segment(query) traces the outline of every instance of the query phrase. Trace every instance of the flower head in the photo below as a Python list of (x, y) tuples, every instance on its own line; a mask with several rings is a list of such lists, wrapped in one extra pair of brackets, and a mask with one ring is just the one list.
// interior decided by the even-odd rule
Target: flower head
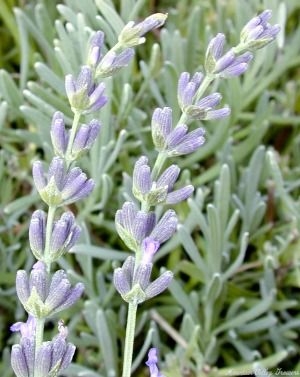
[(53, 225), (50, 242), (49, 252), (47, 256), (48, 260), (44, 260), (44, 252), (46, 236), (46, 213), (40, 210), (38, 210), (33, 213), (30, 223), (29, 230), (29, 238), (31, 249), (36, 258), (45, 262), (53, 262), (60, 258), (62, 255), (70, 250), (78, 239), (80, 235), (80, 227), (76, 225), (74, 215), (69, 211), (64, 213), (59, 220), (55, 221)]
[(225, 78), (228, 78), (241, 75), (247, 70), (249, 61), (251, 60), (253, 56), (251, 53), (247, 52), (238, 56), (234, 53), (233, 49), (229, 50), (228, 52), (223, 55), (223, 51), (225, 42), (225, 37), (223, 34), (219, 33), (211, 40), (208, 46), (206, 51), (205, 64), (205, 69), (208, 74), (210, 74)]
[(150, 211), (150, 212), (139, 211), (133, 202), (125, 202), (120, 210), (116, 212), (115, 220), (117, 232), (127, 246), (132, 250), (137, 252), (141, 251), (144, 240), (148, 237), (152, 240), (161, 244), (165, 242), (175, 233), (178, 222), (176, 214), (173, 210), (167, 210), (158, 222), (154, 212)]
[(150, 280), (153, 264), (150, 262), (143, 260), (135, 267), (135, 261), (134, 257), (130, 256), (124, 262), (123, 266), (114, 270), (114, 284), (116, 289), (125, 301), (136, 305), (158, 295), (168, 288), (173, 278), (173, 273), (170, 271), (165, 271), (156, 279), (152, 283)]
[(94, 188), (94, 182), (92, 179), (88, 179), (85, 173), (84, 174), (80, 168), (75, 167), (67, 171), (65, 167), (65, 163), (63, 159), (59, 157), (54, 157), (51, 162), (47, 173), (45, 173), (42, 163), (39, 161), (33, 162), (33, 170), (32, 170), (34, 182), (41, 197), (48, 205), (57, 205), (69, 204), (88, 196)]
[(40, 261), (35, 263), (29, 275), (24, 270), (20, 270), (17, 272), (16, 283), (17, 294), (22, 304), (27, 312), (38, 318), (43, 318), (63, 310), (71, 306), (79, 299), (83, 292), (84, 288), (83, 283), (77, 283), (73, 288), (64, 271), (62, 270), (55, 272), (50, 281), (46, 269), (46, 265)]
[(163, 109), (159, 108), (155, 109), (152, 118), (151, 126), (153, 142), (158, 151), (162, 151), (166, 152), (168, 156), (177, 156), (191, 153), (197, 150), (200, 146), (204, 144), (205, 140), (204, 136), (206, 131), (202, 128), (198, 128), (194, 131), (188, 132), (188, 127), (184, 124), (178, 124), (174, 129), (172, 125), (172, 109), (168, 107), (164, 107)]
[[(74, 140), (72, 145), (71, 156), (67, 157), (72, 161), (78, 159), (80, 156), (91, 148), (100, 131), (101, 126), (99, 120), (93, 119), (87, 124), (82, 124), (76, 132)], [(70, 132), (66, 129), (62, 112), (55, 112), (52, 119), (51, 128), (51, 138), (55, 153), (61, 157), (65, 157), (68, 145), (69, 137)]]
[(105, 89), (105, 85), (102, 81), (100, 84), (95, 85), (93, 74), (91, 68), (88, 66), (82, 66), (79, 74), (76, 79), (70, 74), (66, 76), (65, 81), (65, 87), (66, 91), (71, 107), (74, 112), (78, 111), (84, 113), (88, 113), (97, 111), (105, 105), (107, 101), (107, 97), (103, 95)]
[(192, 193), (194, 189), (192, 185), (188, 185), (178, 190), (173, 190), (176, 181), (179, 175), (180, 171), (179, 167), (176, 165), (172, 165), (163, 172), (156, 181), (152, 181), (150, 168), (148, 164), (148, 160), (144, 155), (138, 159), (135, 165), (133, 173), (133, 188), (132, 190), (135, 197), (142, 202), (146, 202), (148, 206), (154, 206), (161, 203), (172, 204), (176, 204), (188, 198)]
[(59, 322), (58, 328), (59, 334), (54, 337), (52, 341), (48, 342), (43, 342), (37, 353), (37, 360), (39, 361), (35, 367), (36, 372), (38, 376), (56, 376), (69, 366), (72, 360), (76, 347), (71, 343), (67, 343), (66, 338), (68, 334), (67, 327), (63, 326), (62, 322)]
[(144, 43), (145, 41), (144, 35), (151, 30), (161, 27), (164, 23), (168, 15), (160, 13), (156, 13), (148, 17), (141, 22), (136, 24), (132, 21), (127, 24), (122, 30), (118, 38), (119, 43), (123, 47), (132, 47)]
[(131, 48), (127, 48), (122, 51), (123, 52), (117, 53), (113, 51), (108, 51), (102, 59), (98, 65), (96, 71), (95, 75), (97, 78), (101, 78), (110, 76), (122, 69), (123, 67), (127, 66), (133, 57), (134, 55), (134, 50)]
[[(42, 344), (37, 351), (36, 358), (35, 355), (35, 339), (33, 334), (31, 337), (24, 337), (21, 329), (21, 335), (20, 344), (13, 345), (11, 355), (11, 365), (17, 377), (26, 377), (33, 376), (33, 374), (41, 377), (56, 376), (69, 366), (75, 351), (75, 347), (72, 343), (67, 343), (66, 339), (68, 332), (66, 327), (59, 323), (58, 330), (59, 328), (59, 334), (54, 337), (52, 341), (44, 342)], [(39, 362), (35, 362), (36, 359)]]
[(280, 26), (278, 24), (274, 25), (269, 24), (268, 21), (272, 15), (272, 10), (265, 10), (260, 14), (250, 20), (244, 27), (241, 32), (240, 38), (241, 42), (245, 44), (248, 49), (254, 50), (259, 49), (272, 42), (276, 37), (280, 30)]

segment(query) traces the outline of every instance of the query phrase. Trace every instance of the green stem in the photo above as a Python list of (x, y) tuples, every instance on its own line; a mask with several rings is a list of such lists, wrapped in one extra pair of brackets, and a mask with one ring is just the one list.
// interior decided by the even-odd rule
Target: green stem
[(72, 148), (76, 133), (79, 123), (80, 118), (81, 116), (81, 112), (75, 112), (74, 115), (73, 122), (68, 143), (67, 150), (65, 155), (65, 159), (67, 167), (68, 168), (73, 160), (72, 157)]
[(133, 354), (134, 337), (135, 333), (136, 316), (137, 310), (137, 305), (130, 303), (129, 304), (128, 308), (127, 323), (126, 328), (125, 347), (124, 351), (123, 370), (122, 377), (130, 377), (131, 375), (131, 370)]
[(193, 102), (195, 103), (200, 100), (203, 95), (207, 89), (208, 87), (215, 78), (215, 77), (216, 76), (207, 74), (204, 79), (200, 85), (199, 89), (198, 90), (195, 95), (194, 101)]
[[(45, 319), (42, 319), (36, 318), (35, 340), (35, 363), (39, 362), (38, 361), (37, 355), (39, 350), (41, 346), (43, 341), (43, 337), (44, 329)], [(38, 377), (40, 376), (36, 376), (36, 372), (35, 368), (33, 373), (34, 377)]]
[(39, 349), (42, 344), (43, 340), (43, 336), (44, 330), (45, 319), (42, 319), (36, 318), (36, 322), (35, 339), (35, 359), (37, 362), (37, 353)]
[(164, 152), (159, 152), (159, 153), (154, 164), (152, 171), (152, 180), (155, 181), (156, 181), (163, 166), (167, 158), (167, 154)]
[(46, 263), (47, 267), (47, 271), (50, 272), (51, 261), (50, 260), (50, 245), (51, 237), (53, 226), (54, 219), (55, 213), (57, 207), (55, 206), (49, 206), (48, 214), (47, 218), (46, 233), (45, 245), (44, 254), (44, 262)]

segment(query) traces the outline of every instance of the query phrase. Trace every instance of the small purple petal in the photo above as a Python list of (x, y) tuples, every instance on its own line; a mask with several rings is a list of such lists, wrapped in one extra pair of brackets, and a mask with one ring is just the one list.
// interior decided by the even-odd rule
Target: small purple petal
[(180, 189), (176, 190), (172, 192), (167, 195), (166, 203), (169, 204), (177, 204), (185, 200), (189, 197), (190, 197), (194, 190), (194, 188), (191, 184)]
[(180, 172), (180, 168), (176, 165), (173, 164), (164, 171), (160, 176), (157, 181), (157, 187), (163, 187), (167, 186), (168, 188), (168, 192), (172, 189), (178, 177)]
[(148, 299), (158, 295), (164, 291), (166, 289), (167, 289), (171, 282), (173, 277), (173, 273), (170, 271), (165, 271), (160, 277), (155, 280), (146, 288), (145, 293)]
[(33, 164), (32, 173), (34, 182), (36, 187), (38, 191), (42, 190), (46, 185), (47, 183), (44, 172), (42, 162), (40, 161), (35, 161)]
[(26, 271), (22, 270), (18, 270), (20, 271), (17, 271), (16, 280), (16, 288), (17, 294), (19, 299), (23, 305), (27, 302), (30, 295), (29, 282), (29, 280)]
[(29, 373), (27, 364), (24, 353), (22, 347), (18, 344), (16, 344), (12, 346), (11, 357), (11, 365), (17, 377), (29, 377)]
[(45, 244), (46, 222), (46, 215), (45, 211), (37, 210), (32, 215), (29, 227), (29, 240), (31, 249), (40, 254), (42, 254), (44, 250)]
[(214, 110), (209, 110), (206, 115), (205, 119), (207, 120), (218, 119), (226, 117), (230, 115), (231, 111), (232, 110), (228, 107), (225, 107), (220, 109)]
[(37, 359), (38, 361), (35, 366), (35, 370), (38, 376), (47, 376), (51, 368), (52, 350), (52, 346), (51, 342), (44, 342), (40, 347), (37, 354)]
[(187, 125), (183, 124), (179, 124), (171, 131), (166, 140), (168, 148), (172, 148), (181, 143), (188, 131), (188, 129)]
[(137, 267), (134, 274), (133, 283), (133, 287), (135, 284), (139, 284), (141, 289), (144, 291), (147, 287), (149, 285), (151, 273), (152, 271), (152, 263), (147, 263), (141, 262)]
[(123, 268), (118, 268), (114, 270), (113, 279), (114, 285), (119, 294), (123, 296), (124, 295), (128, 293), (131, 289), (131, 285), (129, 280)]
[(141, 263), (147, 264), (152, 263), (153, 258), (155, 254), (158, 250), (160, 246), (160, 242), (149, 237), (148, 237), (144, 239), (142, 245), (142, 258)]
[(157, 241), (161, 244), (169, 239), (175, 232), (177, 227), (178, 221), (175, 211), (171, 210), (167, 210), (150, 234), (149, 237)]
[(142, 211), (138, 211), (135, 218), (132, 230), (132, 234), (133, 236), (138, 242), (139, 243), (152, 231), (155, 224), (155, 216), (154, 212), (147, 213)]
[(71, 306), (77, 301), (78, 301), (84, 291), (84, 285), (81, 283), (77, 283), (70, 291), (64, 302), (56, 309), (56, 312), (63, 310), (70, 307)]

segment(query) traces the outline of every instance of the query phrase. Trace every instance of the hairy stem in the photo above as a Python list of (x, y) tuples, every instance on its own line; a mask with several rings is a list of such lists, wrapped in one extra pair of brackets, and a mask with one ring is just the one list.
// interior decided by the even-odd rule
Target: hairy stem
[(125, 343), (124, 355), (123, 364), (123, 370), (122, 377), (130, 377), (131, 375), (131, 370), (133, 354), (134, 337), (135, 333), (136, 316), (137, 310), (137, 305), (135, 304), (129, 303), (128, 310)]
[(51, 266), (50, 255), (49, 257), (50, 251), (50, 245), (51, 237), (53, 226), (54, 218), (57, 207), (55, 206), (49, 206), (48, 214), (47, 218), (46, 233), (45, 245), (44, 256), (44, 262), (46, 263), (47, 267), (47, 271), (50, 272)]
[(81, 112), (75, 112), (74, 115), (73, 122), (71, 130), (66, 153), (65, 158), (66, 164), (68, 169), (73, 160), (72, 157), (72, 148), (76, 133), (79, 123), (80, 118), (81, 116)]

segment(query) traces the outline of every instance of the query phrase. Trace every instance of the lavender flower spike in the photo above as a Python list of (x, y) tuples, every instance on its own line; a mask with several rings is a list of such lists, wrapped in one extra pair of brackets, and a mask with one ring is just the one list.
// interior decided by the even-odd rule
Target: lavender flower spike
[(21, 270), (17, 272), (16, 287), (18, 297), (27, 312), (38, 318), (43, 318), (63, 310), (71, 306), (79, 299), (83, 292), (84, 288), (83, 283), (77, 283), (73, 289), (64, 271), (60, 270), (54, 273), (50, 282), (49, 282), (45, 264), (39, 260), (33, 267), (29, 277), (26, 271)]
[(154, 206), (161, 203), (175, 204), (184, 200), (192, 194), (193, 190), (192, 186), (187, 186), (182, 189), (176, 191), (176, 195), (173, 189), (174, 185), (180, 172), (178, 165), (172, 165), (166, 169), (156, 181), (152, 181), (150, 171), (148, 164), (148, 160), (144, 155), (136, 162), (133, 173), (133, 186), (132, 191), (135, 197), (142, 202), (146, 202), (148, 206)]
[(91, 68), (88, 66), (83, 66), (76, 80), (72, 75), (67, 75), (65, 79), (65, 87), (66, 91), (71, 107), (74, 112), (88, 113), (96, 111), (103, 107), (107, 103), (107, 98), (103, 95), (105, 88), (105, 84), (101, 82), (100, 84), (96, 85), (94, 82), (93, 74)]
[[(82, 124), (78, 129), (75, 136), (72, 147), (71, 156), (67, 157), (72, 161), (77, 159), (84, 153), (90, 149), (98, 135), (101, 127), (100, 121), (94, 119), (87, 124)], [(59, 156), (64, 158), (67, 149), (69, 138), (69, 131), (67, 131), (65, 125), (63, 115), (61, 112), (55, 112), (52, 119), (51, 130), (51, 138), (55, 153)]]
[(93, 179), (88, 179), (85, 173), (84, 174), (80, 168), (75, 167), (68, 171), (66, 171), (64, 161), (61, 157), (54, 157), (49, 167), (47, 175), (45, 172), (41, 162), (39, 161), (34, 162), (32, 171), (35, 185), (41, 197), (49, 206), (53, 205), (57, 206), (72, 203), (85, 197), (93, 190), (94, 184)]
[(190, 78), (190, 74), (187, 72), (183, 72), (180, 76), (178, 81), (177, 96), (179, 105), (182, 111), (188, 106), (192, 105), (194, 102), (194, 98), (203, 80), (204, 76), (201, 72), (197, 72), (192, 76), (194, 77)]
[(73, 159), (74, 160), (78, 159), (80, 156), (91, 148), (99, 133), (101, 128), (101, 125), (99, 121), (95, 119), (94, 119), (87, 124), (84, 124), (80, 126), (76, 133), (72, 148), (71, 154)]
[(138, 211), (134, 203), (130, 202), (125, 202), (120, 210), (116, 211), (115, 220), (116, 228), (119, 235), (124, 242), (132, 251), (137, 252), (140, 250), (141, 244), (144, 238), (148, 236), (154, 228), (155, 224), (155, 214), (152, 212), (147, 213), (142, 211)]
[(241, 43), (245, 44), (248, 49), (255, 50), (259, 49), (272, 42), (276, 37), (280, 30), (280, 26), (277, 24), (273, 26), (268, 23), (268, 21), (272, 15), (272, 10), (265, 10), (260, 14), (249, 21), (244, 27), (241, 32), (240, 37)]
[(39, 361), (35, 367), (35, 372), (39, 376), (56, 376), (69, 366), (72, 360), (75, 350), (75, 346), (71, 343), (67, 343), (66, 339), (68, 332), (66, 327), (64, 327), (62, 323), (59, 323), (58, 330), (59, 328), (59, 334), (50, 342), (44, 342), (39, 349), (37, 355), (37, 360)]
[(31, 249), (34, 255), (38, 260), (42, 260), (47, 263), (56, 261), (61, 256), (72, 248), (80, 235), (80, 228), (75, 223), (74, 215), (70, 212), (64, 213), (59, 220), (54, 223), (51, 236), (49, 255), (47, 256), (49, 260), (44, 260), (44, 253), (46, 233), (46, 213), (40, 210), (38, 210), (33, 213), (30, 223), (29, 230), (29, 238)]
[[(164, 107), (163, 109), (159, 108), (155, 109), (152, 118), (151, 126), (153, 142), (158, 151), (162, 152), (162, 151), (166, 152), (168, 156), (177, 156), (191, 153), (198, 149), (205, 141), (204, 135), (205, 131), (202, 127), (188, 133), (188, 127), (184, 124), (178, 124), (173, 130), (172, 123), (172, 109), (168, 107)], [(220, 110), (206, 109), (206, 118), (213, 113)], [(181, 75), (182, 80), (189, 81), (189, 75)], [(195, 87), (194, 83), (190, 84)]]
[(134, 55), (134, 50), (131, 48), (127, 48), (118, 54), (116, 52), (112, 51), (108, 51), (104, 57), (102, 59), (98, 65), (95, 74), (96, 78), (102, 78), (110, 76), (114, 74), (124, 67), (128, 65)]
[(132, 21), (127, 24), (122, 30), (118, 38), (119, 44), (123, 47), (132, 47), (141, 44), (145, 42), (145, 38), (142, 36), (151, 30), (155, 29), (162, 26), (167, 18), (167, 14), (157, 13), (148, 17), (140, 23), (136, 24)]
[(232, 49), (223, 55), (223, 50), (225, 42), (225, 36), (219, 32), (210, 42), (207, 48), (205, 60), (205, 69), (208, 75), (212, 75), (221, 76), (219, 77), (227, 78), (240, 75), (246, 71), (248, 67), (248, 63), (252, 58), (252, 53), (247, 52), (237, 57)]
[(151, 348), (148, 353), (148, 359), (146, 363), (146, 364), (149, 368), (150, 373), (150, 377), (163, 377), (157, 366), (158, 361), (157, 350), (156, 348)]

